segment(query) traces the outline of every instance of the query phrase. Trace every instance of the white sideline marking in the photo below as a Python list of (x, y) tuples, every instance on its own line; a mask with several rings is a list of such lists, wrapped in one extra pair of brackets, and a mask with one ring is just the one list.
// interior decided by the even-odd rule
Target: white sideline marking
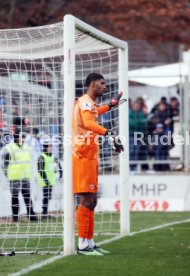
[[(60, 256), (55, 256), (50, 258), (46, 260), (28, 267), (28, 268), (23, 269), (18, 272), (10, 274), (7, 275), (10, 276), (20, 276), (42, 267), (46, 265), (54, 262), (65, 257), (67, 257), (63, 255), (58, 255)], [(129, 236), (132, 236), (137, 234), (142, 233), (148, 232), (164, 228), (169, 226), (190, 222), (190, 219), (185, 219), (187, 220), (176, 221), (160, 225), (148, 228), (133, 232), (131, 232)], [(97, 245), (107, 244), (113, 241), (115, 241), (127, 236), (117, 236), (103, 241), (98, 243)]]
[(23, 275), (30, 272), (34, 270), (42, 267), (46, 265), (54, 262), (64, 257), (63, 255), (58, 255), (60, 256), (55, 256), (41, 262), (28, 267), (28, 268), (21, 269), (21, 270), (15, 273), (8, 274), (8, 276), (18, 276)]
[[(175, 221), (170, 223), (163, 224), (156, 226), (155, 226), (148, 228), (133, 232), (132, 232), (127, 236), (132, 236), (137, 234), (147, 232), (156, 230), (161, 229), (165, 227), (166, 227), (170, 226), (184, 223), (189, 222), (190, 222), (190, 219), (186, 219), (186, 220), (179, 221)], [(110, 242), (118, 240), (124, 237), (126, 237), (125, 235), (123, 236), (117, 236), (103, 241), (97, 244), (100, 245), (110, 243)]]

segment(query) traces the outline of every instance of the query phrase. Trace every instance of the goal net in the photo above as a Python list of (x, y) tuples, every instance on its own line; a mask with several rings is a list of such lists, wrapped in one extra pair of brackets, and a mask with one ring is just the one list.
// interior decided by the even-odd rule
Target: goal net
[[(0, 252), (37, 253), (43, 252), (72, 254), (74, 250), (74, 229), (75, 225), (74, 214), (77, 201), (73, 196), (72, 189), (71, 144), (71, 124), (74, 101), (86, 91), (85, 80), (87, 75), (92, 72), (101, 73), (105, 78), (107, 86), (107, 91), (98, 104), (106, 103), (121, 90), (126, 98), (127, 90), (127, 56), (126, 43), (101, 32), (71, 16), (66, 16), (64, 22), (41, 27), (0, 31), (0, 172), (1, 179), (0, 192)], [(114, 152), (108, 142), (103, 143), (100, 139), (99, 182), (99, 198), (96, 211), (95, 234), (100, 237), (108, 235), (125, 234), (129, 233), (128, 197), (127, 190), (128, 160), (126, 152), (119, 157)], [(127, 138), (127, 105), (123, 105), (117, 109), (107, 113), (99, 118), (100, 124)], [(44, 164), (44, 150), (50, 150), (52, 158), (45, 160), (54, 168), (49, 170), (52, 178), (52, 184), (42, 181), (44, 173), (49, 173)], [(21, 146), (16, 148), (12, 145), (16, 138)], [(31, 172), (24, 177), (26, 168)], [(10, 173), (11, 169), (16, 173), (16, 177)]]

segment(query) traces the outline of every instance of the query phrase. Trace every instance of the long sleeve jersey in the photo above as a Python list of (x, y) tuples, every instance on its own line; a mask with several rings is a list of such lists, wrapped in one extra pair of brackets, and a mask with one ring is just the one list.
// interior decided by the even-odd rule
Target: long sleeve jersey
[(100, 107), (97, 107), (95, 102), (91, 98), (88, 94), (86, 94), (79, 98), (76, 104), (74, 109), (73, 120), (73, 153), (76, 157), (81, 158), (97, 159), (99, 154), (99, 147), (98, 142), (97, 135), (105, 135), (107, 129), (98, 124), (97, 120), (99, 115), (100, 115), (110, 110), (108, 105), (104, 105)]

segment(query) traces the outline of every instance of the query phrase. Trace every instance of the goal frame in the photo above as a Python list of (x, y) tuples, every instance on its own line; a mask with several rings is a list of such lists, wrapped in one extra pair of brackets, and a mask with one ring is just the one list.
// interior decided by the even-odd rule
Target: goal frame
[[(86, 34), (103, 42), (118, 48), (118, 54), (119, 64), (118, 69), (119, 91), (123, 91), (123, 97), (128, 99), (128, 45), (126, 42), (109, 35), (85, 23), (72, 15), (65, 15), (64, 18), (64, 90), (64, 137), (72, 137), (72, 113), (74, 105), (75, 95), (75, 56), (76, 52), (75, 45), (75, 30), (77, 29)], [(129, 175), (128, 132), (128, 105), (121, 105), (119, 108), (119, 135), (125, 138), (125, 152), (120, 155), (120, 212), (120, 235), (122, 236), (129, 235), (130, 231), (129, 188)], [(74, 254), (75, 250), (74, 219), (74, 202), (72, 182), (72, 144), (64, 146), (64, 223), (64, 233), (63, 237), (64, 241), (64, 255), (69, 255)]]

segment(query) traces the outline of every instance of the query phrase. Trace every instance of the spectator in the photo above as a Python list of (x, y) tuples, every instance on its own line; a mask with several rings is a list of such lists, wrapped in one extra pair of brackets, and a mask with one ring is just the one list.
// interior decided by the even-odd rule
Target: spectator
[[(165, 133), (163, 124), (159, 123), (158, 125), (157, 123), (156, 129), (153, 134), (152, 137), (153, 141), (155, 144), (151, 147), (152, 155), (154, 158), (154, 159), (159, 161), (168, 160), (169, 154), (169, 146), (161, 137), (166, 134)], [(153, 168), (154, 168), (155, 171), (166, 171), (170, 170), (169, 164), (163, 163), (161, 164), (154, 164)]]
[(160, 104), (161, 103), (165, 104), (166, 108), (166, 110), (170, 115), (170, 106), (167, 102), (167, 99), (164, 95), (162, 98), (161, 96), (160, 102), (156, 104), (154, 104), (156, 105), (152, 108), (151, 113), (155, 113), (158, 109)]
[(179, 102), (177, 98), (175, 97), (171, 97), (170, 101), (171, 111), (173, 118), (175, 116), (179, 116)]
[(30, 121), (29, 117), (23, 117), (22, 121), (22, 125), (23, 131), (29, 132), (31, 127), (31, 119)]
[(14, 141), (8, 144), (2, 149), (2, 153), (4, 161), (4, 168), (5, 174), (10, 184), (12, 199), (11, 198), (12, 204), (11, 203), (13, 218), (13, 222), (19, 222), (19, 192), (21, 191), (26, 206), (28, 219), (31, 221), (37, 221), (37, 218), (34, 213), (31, 199), (30, 194), (30, 184), (32, 177), (32, 170), (31, 157), (32, 153), (29, 147), (24, 144), (24, 138), (21, 132), (17, 129), (14, 135)]
[(16, 129), (22, 125), (22, 120), (20, 116), (20, 112), (19, 108), (15, 106), (14, 108), (13, 115), (13, 134), (16, 130)]
[[(147, 153), (146, 146), (142, 145), (141, 141), (137, 140), (136, 142), (135, 139), (135, 132), (139, 132), (144, 135), (145, 132), (146, 118), (145, 114), (142, 112), (140, 104), (138, 101), (136, 101), (132, 104), (132, 108), (129, 111), (129, 134), (130, 154), (130, 159), (131, 161), (140, 160), (146, 160), (147, 158)], [(134, 164), (130, 166), (131, 170), (136, 170), (136, 164)]]
[(146, 102), (145, 104), (145, 100), (141, 97), (139, 97), (135, 100), (138, 102), (139, 102), (141, 110), (146, 116), (148, 112)]
[(13, 118), (18, 117), (20, 117), (20, 109), (16, 106), (15, 105), (13, 112)]
[(148, 135), (150, 135), (151, 136), (154, 132), (158, 123), (158, 118), (154, 115), (152, 113), (148, 120), (147, 125), (147, 130), (146, 128), (147, 134)]
[(167, 133), (172, 130), (172, 120), (171, 113), (169, 113), (167, 107), (166, 103), (162, 102), (160, 102), (157, 109), (155, 110), (154, 115), (157, 119), (159, 121), (157, 122), (162, 124), (166, 133)]
[(158, 125), (158, 121), (157, 117), (152, 114), (150, 115), (152, 116), (148, 116), (147, 121), (147, 127), (145, 133), (145, 142), (147, 146), (147, 152), (148, 150), (147, 156), (148, 154), (151, 158), (152, 156), (152, 151), (150, 150), (149, 143), (149, 138), (147, 137), (152, 137), (152, 135), (153, 135), (156, 128), (157, 123)]
[(29, 118), (27, 117), (23, 117), (23, 118), (20, 116), (15, 116), (17, 117), (13, 117), (13, 134), (17, 128), (19, 128), (24, 132), (29, 132), (29, 129), (31, 125), (31, 122)]
[[(179, 102), (177, 98), (176, 97), (172, 97), (170, 100), (170, 115), (171, 119), (170, 126), (171, 135), (173, 134), (174, 130), (174, 121), (178, 121), (179, 119)], [(173, 136), (171, 139), (171, 145), (170, 149), (176, 145), (174, 145)]]
[[(59, 178), (62, 178), (62, 169), (60, 164), (57, 160), (56, 162), (54, 155), (52, 153), (52, 144), (50, 140), (44, 140), (43, 143), (43, 151), (38, 159), (38, 176), (39, 183), (43, 190), (42, 214), (42, 219), (47, 219), (52, 217), (48, 215), (48, 206), (52, 196), (52, 189), (53, 187), (56, 183), (56, 167), (58, 168), (59, 174)], [(57, 165), (57, 166), (54, 165), (58, 164)]]

